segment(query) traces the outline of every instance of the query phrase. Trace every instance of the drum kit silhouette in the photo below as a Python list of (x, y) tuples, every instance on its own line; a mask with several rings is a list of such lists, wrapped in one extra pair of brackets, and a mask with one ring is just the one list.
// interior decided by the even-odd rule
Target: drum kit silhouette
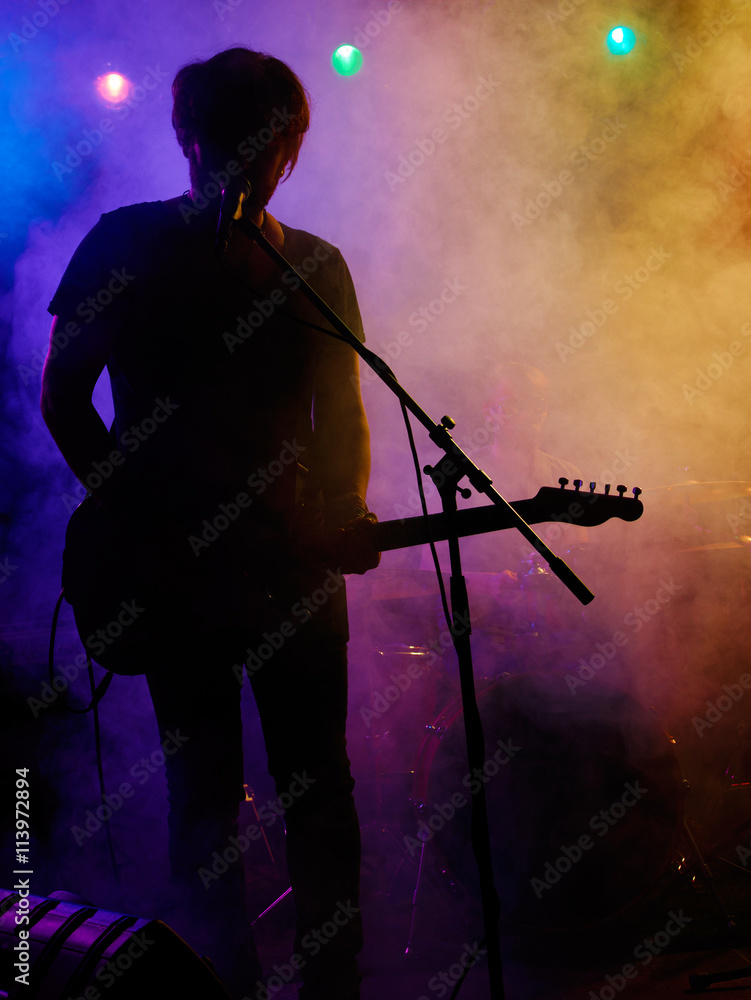
[[(370, 609), (364, 690), (360, 704), (351, 698), (349, 747), (366, 806), (359, 806), (365, 827), (390, 844), (390, 865), (377, 857), (377, 891), (389, 895), (400, 877), (410, 887), (412, 916), (428, 882), (434, 893), (477, 899), (478, 886), (470, 842), (471, 799), (481, 783), (487, 796), (495, 877), (504, 916), (510, 927), (556, 930), (604, 924), (648, 893), (668, 869), (684, 867), (704, 878), (728, 927), (733, 924), (703, 855), (729, 851), (737, 865), (736, 845), (748, 846), (751, 817), (751, 744), (747, 740), (751, 690), (747, 602), (751, 565), (751, 482), (690, 482), (646, 491), (641, 522), (618, 526), (562, 555), (600, 599), (582, 614), (533, 552), (514, 573), (466, 574), (470, 596), (474, 672), (487, 758), (481, 773), (468, 774), (461, 699), (445, 621), (440, 625), (437, 577), (418, 570), (375, 571), (354, 589), (351, 600), (355, 617), (360, 596)], [(409, 642), (417, 623), (428, 640)], [(393, 642), (380, 643), (386, 629)]]

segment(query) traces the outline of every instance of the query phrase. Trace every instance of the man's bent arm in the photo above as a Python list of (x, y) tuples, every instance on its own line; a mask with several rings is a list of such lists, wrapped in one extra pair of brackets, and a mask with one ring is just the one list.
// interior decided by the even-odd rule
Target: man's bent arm
[(370, 471), (370, 434), (359, 386), (359, 357), (349, 346), (337, 343), (333, 345), (332, 358), (333, 363), (316, 391), (314, 406), (314, 421), (319, 478), (326, 503), (344, 495), (354, 493), (365, 499)]
[(53, 343), (57, 329), (66, 325), (57, 315), (51, 325), (50, 346), (43, 370), (40, 406), (44, 421), (68, 465), (79, 480), (90, 490), (90, 485), (87, 481), (95, 471), (92, 463), (105, 460), (112, 447), (108, 431), (92, 403), (92, 393), (114, 342), (115, 331), (100, 325), (95, 329), (90, 329), (68, 342), (64, 348), (59, 348)]

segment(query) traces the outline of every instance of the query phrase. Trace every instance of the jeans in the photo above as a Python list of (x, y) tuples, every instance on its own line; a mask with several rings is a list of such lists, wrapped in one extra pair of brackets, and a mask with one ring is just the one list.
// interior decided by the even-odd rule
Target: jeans
[[(305, 987), (300, 995), (308, 1000), (355, 1000), (359, 994), (356, 956), (362, 947), (362, 926), (359, 909), (360, 834), (346, 745), (347, 677), (346, 645), (336, 636), (304, 624), (260, 665), (248, 670), (261, 721), (271, 774), (285, 812), (287, 861), (297, 914), (294, 954)], [(244, 661), (249, 639), (225, 632), (175, 652), (174, 668), (149, 673), (147, 677), (162, 741), (178, 732), (183, 741), (175, 752), (165, 756), (169, 798), (169, 851), (173, 880), (191, 913), (197, 950), (206, 950), (226, 984), (254, 999), (261, 971), (245, 907), (244, 869), (240, 858), (215, 878), (216, 852), (222, 856), (238, 833), (239, 802), (244, 798), (240, 704), (241, 672), (236, 665)]]

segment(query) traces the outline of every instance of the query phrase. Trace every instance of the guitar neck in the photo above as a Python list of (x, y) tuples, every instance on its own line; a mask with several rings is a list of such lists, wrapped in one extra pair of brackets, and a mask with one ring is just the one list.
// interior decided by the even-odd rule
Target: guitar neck
[[(510, 506), (529, 524), (551, 521), (560, 521), (586, 527), (600, 524), (614, 516), (629, 521), (637, 520), (643, 512), (643, 504), (636, 498), (587, 493), (544, 486), (534, 498), (512, 502)], [(445, 513), (434, 513), (425, 518), (421, 516), (383, 522), (376, 525), (376, 544), (380, 552), (427, 543), (432, 539), (439, 542), (448, 538), (447, 521)], [(456, 518), (459, 537), (506, 529), (513, 526), (514, 518), (508, 511), (492, 504), (458, 511)]]

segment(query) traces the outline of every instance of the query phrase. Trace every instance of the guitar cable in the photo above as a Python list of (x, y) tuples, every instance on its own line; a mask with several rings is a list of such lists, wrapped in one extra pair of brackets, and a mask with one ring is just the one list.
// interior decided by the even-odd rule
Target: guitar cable
[(407, 432), (411, 453), (413, 460), (422, 512), (429, 534), (429, 545), (436, 573), (444, 616), (450, 632), (451, 630), (451, 614), (449, 609), (445, 586), (431, 527), (423, 485), (422, 477), (420, 473), (419, 459), (409, 417), (409, 413), (403, 401), (401, 401), (401, 408)]
[(48, 658), (48, 671), (50, 684), (53, 690), (57, 694), (63, 709), (74, 714), (85, 714), (90, 711), (96, 711), (98, 705), (105, 695), (114, 676), (111, 671), (107, 671), (99, 685), (95, 687), (92, 663), (90, 653), (86, 649), (86, 657), (92, 698), (88, 706), (84, 708), (79, 708), (69, 705), (55, 687), (54, 665), (54, 649), (57, 626), (60, 610), (64, 597), (64, 587), (60, 593), (53, 613)]
[[(91, 698), (89, 705), (84, 708), (77, 708), (68, 704), (55, 687), (54, 662), (54, 649), (58, 618), (64, 597), (64, 587), (57, 600), (52, 619), (48, 660), (48, 670), (50, 685), (58, 695), (61, 707), (72, 714), (85, 714), (92, 710), (93, 716), (96, 758), (101, 802), (106, 805), (106, 794), (101, 746), (100, 722), (98, 707), (106, 693), (114, 676), (112, 672), (108, 671), (98, 685), (95, 685), (93, 666), (89, 650), (85, 651)], [(104, 821), (109, 855), (116, 887), (121, 907), (123, 897), (118, 865), (116, 859), (110, 824), (111, 810)]]

